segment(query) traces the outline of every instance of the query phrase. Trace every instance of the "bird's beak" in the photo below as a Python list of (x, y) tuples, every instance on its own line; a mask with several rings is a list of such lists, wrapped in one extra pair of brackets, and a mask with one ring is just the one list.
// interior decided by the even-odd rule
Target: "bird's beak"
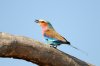
[(39, 23), (39, 20), (35, 20), (36, 23)]

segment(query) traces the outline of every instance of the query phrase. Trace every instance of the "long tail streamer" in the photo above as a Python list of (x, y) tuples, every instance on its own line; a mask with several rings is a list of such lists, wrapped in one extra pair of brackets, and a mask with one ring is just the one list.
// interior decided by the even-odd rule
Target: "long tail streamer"
[(79, 51), (87, 55), (88, 55), (88, 53), (72, 45), (70, 45), (70, 46)]

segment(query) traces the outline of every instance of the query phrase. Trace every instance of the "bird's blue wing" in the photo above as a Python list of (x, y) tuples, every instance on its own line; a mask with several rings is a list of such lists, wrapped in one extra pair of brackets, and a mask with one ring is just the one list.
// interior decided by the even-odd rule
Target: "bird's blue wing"
[(44, 37), (47, 42), (47, 44), (58, 45), (62, 44), (63, 42), (59, 40), (58, 40), (55, 38), (50, 37), (45, 34), (44, 33)]

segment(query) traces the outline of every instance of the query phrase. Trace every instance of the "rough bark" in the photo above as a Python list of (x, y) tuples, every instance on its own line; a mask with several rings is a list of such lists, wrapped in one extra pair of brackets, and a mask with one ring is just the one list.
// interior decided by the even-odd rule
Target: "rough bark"
[(55, 49), (51, 47), (50, 46), (39, 42), (30, 38), (22, 36), (17, 36), (6, 33), (2, 33), (1, 31), (0, 36), (0, 57), (9, 57), (9, 58), (13, 57), (13, 58), (26, 60), (30, 62), (34, 63), (40, 66), (94, 66), (90, 64), (74, 57), (61, 51), (57, 49)]

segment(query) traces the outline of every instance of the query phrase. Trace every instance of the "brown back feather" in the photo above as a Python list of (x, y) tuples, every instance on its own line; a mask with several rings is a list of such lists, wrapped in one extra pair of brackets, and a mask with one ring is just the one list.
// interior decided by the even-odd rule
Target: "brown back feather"
[(54, 38), (61, 41), (66, 42), (67, 42), (67, 40), (54, 30), (50, 29), (48, 29), (43, 33), (49, 37)]

